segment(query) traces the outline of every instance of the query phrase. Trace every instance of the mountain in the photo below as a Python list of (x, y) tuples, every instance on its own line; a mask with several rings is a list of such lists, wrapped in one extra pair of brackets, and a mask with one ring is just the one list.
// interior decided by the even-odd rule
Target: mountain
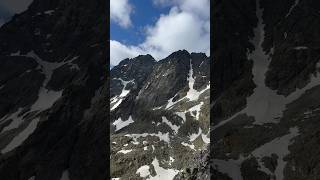
[(106, 76), (108, 71), (105, 50), (106, 24), (105, 20), (106, 14), (106, 1), (99, 0), (95, 1), (77, 0), (35, 0), (25, 12), (16, 15), (7, 23), (0, 27), (0, 151), (0, 178), (8, 180), (56, 180), (63, 179), (92, 180), (107, 179), (107, 161), (108, 157), (106, 147), (108, 142), (106, 121), (108, 112), (106, 108), (110, 105), (104, 100), (108, 97), (108, 86)]
[[(150, 55), (141, 55), (132, 59), (126, 59), (122, 61), (110, 71), (110, 105), (111, 117), (110, 121), (111, 135), (111, 177), (115, 179), (119, 178), (126, 179), (173, 179), (187, 179), (197, 172), (200, 166), (199, 162), (205, 162), (205, 154), (208, 154), (209, 138), (209, 111), (210, 79), (209, 75), (210, 69), (210, 59), (203, 53), (190, 53), (185, 50), (180, 50), (173, 53), (164, 59), (157, 61)], [(204, 169), (201, 179), (209, 179), (209, 169)]]
[(239, 2), (231, 1), (215, 1), (213, 5), (213, 35), (213, 67), (211, 73), (214, 83), (212, 98), (213, 105), (212, 109), (211, 134), (212, 179), (223, 180), (229, 179), (238, 180), (260, 179), (264, 180), (301, 179), (319, 179), (319, 135), (319, 121), (320, 93), (319, 30), (319, 1), (311, 0), (307, 1), (297, 0), (271, 1), (263, 0), (247, 0)]

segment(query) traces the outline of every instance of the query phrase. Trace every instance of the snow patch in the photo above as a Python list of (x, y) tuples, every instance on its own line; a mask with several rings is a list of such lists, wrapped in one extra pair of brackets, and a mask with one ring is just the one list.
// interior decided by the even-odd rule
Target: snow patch
[(61, 179), (59, 180), (70, 180), (69, 175), (69, 174), (68, 170), (65, 170), (62, 174)]
[(1, 122), (5, 122), (11, 119), (12, 119), (12, 122), (7, 126), (2, 129), (1, 133), (14, 129), (19, 127), (19, 126), (22, 122), (23, 115), (19, 116), (18, 116), (21, 112), (24, 109), (20, 108), (16, 111), (16, 112), (11, 114), (10, 116), (6, 116), (1, 119)]
[(183, 98), (173, 102), (173, 98), (174, 99), (176, 95), (174, 96), (168, 100), (168, 102), (165, 108), (166, 109), (171, 109), (173, 106), (174, 105), (178, 103), (179, 102), (185, 98)]
[[(202, 107), (204, 103), (202, 102), (200, 102), (200, 104), (194, 106), (188, 110), (192, 116), (196, 118), (196, 120), (200, 120), (199, 119), (201, 108)], [(193, 113), (195, 110), (196, 114), (194, 115)]]
[(265, 34), (264, 29), (264, 25), (262, 21), (262, 10), (257, 6), (257, 16), (259, 21), (257, 26), (254, 30), (255, 36), (252, 42), (255, 46), (255, 50), (249, 55), (249, 59), (253, 59), (254, 63), (252, 71), (254, 83), (258, 86), (254, 89), (254, 93), (249, 97), (247, 99), (247, 107), (244, 112), (249, 116), (255, 117), (255, 121), (254, 124), (275, 123), (279, 122), (275, 118), (282, 116), (282, 112), (286, 105), (280, 102), (284, 99), (284, 96), (277, 94), (275, 90), (272, 90), (265, 85), (265, 73), (267, 72), (270, 60), (268, 55), (264, 51), (262, 47), (262, 42), (263, 44)]
[(60, 91), (55, 91), (47, 90), (46, 88), (42, 87), (41, 87), (39, 91), (38, 98), (36, 102), (31, 106), (31, 110), (29, 111), (36, 111), (45, 110), (51, 108), (54, 103), (62, 96), (62, 90)]
[(112, 106), (110, 110), (111, 110), (111, 111), (115, 109), (122, 103), (123, 99), (115, 99), (115, 101), (116, 103)]
[(134, 150), (131, 149), (129, 150), (121, 150), (116, 153), (119, 153), (126, 154), (132, 152)]
[(131, 124), (131, 123), (135, 123), (134, 122), (131, 116), (129, 116), (128, 120), (124, 121), (122, 121), (121, 117), (117, 118), (119, 119), (117, 120), (112, 124), (116, 126), (116, 130), (114, 131), (117, 131)]
[(174, 113), (183, 119), (183, 122), (186, 122), (186, 112), (176, 112)]
[(288, 150), (288, 146), (292, 144), (292, 139), (297, 136), (299, 135), (299, 131), (297, 127), (293, 127), (295, 128), (290, 128), (290, 133), (281, 137), (279, 137), (261, 146), (252, 152), (251, 154), (259, 159), (260, 161), (258, 161), (262, 171), (266, 172), (268, 174), (272, 173), (265, 166), (264, 168), (264, 164), (261, 160), (264, 156), (270, 156), (274, 153), (278, 156), (277, 163), (278, 164), (275, 170), (275, 175), (277, 180), (281, 180), (285, 177), (284, 176), (283, 172), (286, 165), (286, 163), (283, 158), (289, 154), (291, 152)]
[[(247, 158), (249, 158), (253, 156), (257, 158), (260, 168), (260, 170), (270, 175), (274, 175), (277, 180), (282, 180), (284, 176), (283, 172), (286, 165), (286, 163), (283, 158), (287, 156), (290, 152), (287, 147), (292, 144), (292, 139), (300, 134), (297, 127), (293, 127), (295, 128), (290, 128), (290, 133), (281, 137), (276, 138), (273, 140), (261, 146), (253, 151)], [(225, 173), (234, 180), (243, 180), (240, 169), (242, 163), (246, 158), (242, 156), (237, 160), (225, 160), (213, 159), (213, 163), (221, 173)], [(277, 166), (274, 174), (270, 170), (265, 167), (263, 162), (261, 161), (263, 157), (268, 156), (272, 156), (270, 155), (274, 154), (278, 155)]]
[(195, 146), (193, 144), (189, 144), (184, 142), (180, 143), (184, 146), (188, 147), (194, 150), (195, 150)]
[(208, 86), (204, 89), (200, 91), (195, 90), (194, 87), (195, 79), (193, 77), (193, 70), (191, 60), (190, 58), (190, 64), (189, 77), (187, 78), (189, 86), (189, 91), (187, 93), (186, 98), (188, 98), (190, 102), (191, 101), (196, 101), (200, 98), (198, 97), (207, 90), (210, 89), (210, 85), (206, 85)]
[(154, 176), (147, 179), (150, 180), (173, 180), (173, 179), (179, 172), (178, 170), (172, 169), (165, 169), (161, 167), (160, 168), (159, 161), (156, 159), (158, 158), (155, 158), (152, 163), (153, 166), (156, 173), (156, 176)]
[(305, 46), (296, 46), (298, 47), (294, 47), (293, 49), (298, 50), (305, 50), (309, 48)]
[(44, 88), (50, 80), (54, 70), (60, 67), (66, 63), (64, 62), (48, 62), (41, 59), (34, 51), (31, 51), (27, 53), (28, 54), (24, 56), (28, 57), (33, 58), (39, 65), (46, 78), (45, 79), (44, 84)]
[[(21, 55), (19, 50), (17, 53), (12, 53), (11, 56), (23, 56), (33, 58), (38, 64), (38, 68), (40, 68), (45, 76), (45, 80), (39, 90), (38, 98), (34, 104), (33, 104), (28, 112), (32, 112), (37, 111), (39, 113), (44, 110), (51, 108), (54, 103), (62, 96), (62, 91), (55, 91), (49, 90), (45, 88), (50, 80), (54, 70), (63, 65), (65, 63), (55, 63), (47, 62), (43, 60), (36, 54), (32, 50), (25, 55)], [(28, 136), (32, 134), (36, 128), (40, 118), (34, 118), (29, 124), (26, 128), (15, 137), (13, 139), (1, 152), (7, 152), (21, 145), (28, 137)], [(2, 132), (8, 131), (9, 130), (18, 128), (22, 122), (22, 116), (18, 117), (18, 114), (22, 111), (21, 107), (17, 112), (4, 119), (10, 118), (13, 120), (8, 126), (4, 128)]]
[(11, 53), (10, 56), (20, 56), (20, 51), (15, 52), (17, 53)]
[(195, 79), (193, 77), (193, 70), (191, 60), (190, 58), (190, 66), (189, 75), (187, 79), (189, 87), (189, 89), (185, 97), (182, 98), (174, 102), (173, 101), (173, 100), (176, 95), (169, 99), (167, 105), (166, 104), (166, 109), (171, 109), (173, 106), (174, 105), (183, 100), (186, 99), (189, 101), (197, 101), (199, 99), (200, 95), (204, 93), (206, 91), (210, 89), (210, 81), (209, 83), (203, 90), (199, 91), (195, 90), (194, 87)]
[(54, 15), (52, 14), (56, 11), (54, 10), (48, 10), (44, 12), (44, 14), (49, 15)]
[(192, 142), (196, 140), (202, 133), (202, 129), (200, 127), (197, 134), (193, 134), (189, 135), (189, 141)]
[(180, 127), (180, 126), (175, 125), (170, 122), (167, 118), (163, 116), (162, 118), (162, 122), (166, 124), (173, 130), (174, 130), (175, 134), (177, 134)]
[(285, 17), (287, 18), (291, 13), (294, 8), (298, 5), (300, 0), (295, 0), (294, 4), (290, 7), (289, 11), (286, 15)]
[(122, 92), (118, 95), (112, 98), (111, 100), (111, 104), (113, 104), (113, 105), (110, 110), (112, 111), (118, 107), (129, 93), (130, 93), (130, 90), (126, 90), (127, 83), (128, 84), (135, 81), (133, 80), (135, 79), (128, 81), (126, 81), (120, 78), (113, 78), (116, 80), (120, 80), (123, 86)]
[(133, 141), (132, 144), (137, 145), (141, 143), (137, 141)]
[(145, 178), (149, 176), (150, 174), (150, 170), (149, 172), (150, 167), (147, 165), (143, 165), (145, 166), (141, 166), (136, 172), (136, 174), (139, 174), (139, 176)]
[(201, 134), (203, 142), (207, 144), (211, 143), (210, 142), (210, 138), (208, 138), (209, 132), (207, 136), (206, 134)]
[(1, 153), (6, 153), (14, 149), (19, 146), (33, 133), (36, 128), (39, 121), (40, 120), (39, 117), (34, 119), (33, 119), (26, 128), (15, 137), (13, 139), (5, 148), (1, 150)]

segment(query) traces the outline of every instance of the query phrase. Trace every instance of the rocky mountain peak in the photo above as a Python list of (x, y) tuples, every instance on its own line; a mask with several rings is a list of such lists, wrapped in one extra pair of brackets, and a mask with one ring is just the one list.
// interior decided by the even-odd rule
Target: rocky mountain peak
[(170, 59), (188, 59), (189, 56), (190, 58), (190, 54), (187, 50), (183, 49), (185, 50), (179, 50), (172, 53), (167, 57)]
[(116, 66), (111, 69), (111, 78), (123, 78), (126, 80), (136, 79), (136, 78), (138, 75), (141, 79), (142, 74), (148, 75), (151, 70), (152, 70), (153, 66), (156, 62), (156, 60), (150, 55), (140, 55), (136, 57), (131, 59), (128, 58), (123, 60)]
[[(197, 158), (200, 152), (204, 150), (209, 142), (208, 138), (209, 114), (209, 89), (210, 85), (209, 78), (209, 59), (202, 53), (190, 53), (185, 50), (180, 50), (171, 54), (167, 57), (151, 64), (149, 73), (144, 80), (137, 84), (136, 78), (124, 80), (119, 77), (127, 72), (120, 73), (122, 69), (130, 66), (130, 59), (125, 60), (111, 70), (111, 77), (115, 77), (111, 82), (111, 89), (115, 89), (110, 102), (111, 112), (111, 121), (110, 119), (112, 148), (111, 157), (111, 171), (112, 177), (120, 177), (125, 179), (131, 177), (136, 177), (140, 167), (153, 165), (157, 174), (157, 162), (162, 163), (161, 167), (165, 167), (165, 171), (172, 172), (172, 178), (187, 167), (194, 167), (193, 159)], [(130, 162), (132, 158), (138, 159), (129, 168), (126, 162)], [(191, 156), (181, 155), (186, 153)]]

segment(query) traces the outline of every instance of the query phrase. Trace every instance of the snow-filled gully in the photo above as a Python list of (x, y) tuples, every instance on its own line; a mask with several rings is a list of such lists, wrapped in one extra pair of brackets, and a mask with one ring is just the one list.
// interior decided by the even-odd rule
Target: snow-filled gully
[(199, 98), (201, 94), (202, 94), (206, 91), (210, 89), (210, 82), (203, 90), (199, 91), (195, 90), (194, 87), (195, 80), (193, 76), (193, 69), (191, 61), (191, 58), (190, 60), (190, 66), (188, 78), (187, 78), (189, 89), (185, 97), (182, 98), (178, 100), (173, 102), (174, 96), (170, 99), (169, 99), (167, 104), (165, 108), (165, 109), (169, 109), (173, 108), (174, 105), (183, 100), (192, 101), (198, 101)]
[[(292, 102), (298, 98), (307, 90), (312, 88), (320, 83), (320, 74), (311, 75), (309, 83), (302, 89), (298, 89), (286, 97), (282, 95), (278, 95), (276, 91), (271, 89), (265, 85), (265, 73), (267, 72), (270, 61), (269, 59), (269, 55), (264, 52), (261, 45), (264, 39), (265, 32), (264, 31), (264, 26), (262, 18), (262, 9), (258, 8), (257, 12), (257, 16), (259, 20), (257, 26), (254, 31), (255, 35), (252, 41), (253, 45), (254, 43), (255, 50), (247, 56), (254, 61), (252, 71), (254, 83), (257, 84), (253, 94), (247, 98), (247, 106), (242, 110), (226, 120), (223, 121), (213, 127), (212, 130), (214, 130), (234, 119), (236, 117), (241, 114), (246, 114), (255, 118), (253, 124), (262, 125), (266, 123), (278, 123), (280, 118), (282, 117), (283, 112), (286, 108), (286, 105)], [(316, 66), (320, 66), (319, 62)]]
[(115, 96), (112, 98), (111, 99), (110, 105), (113, 106), (110, 109), (110, 111), (112, 111), (116, 109), (122, 102), (125, 98), (130, 92), (130, 90), (126, 90), (127, 84), (135, 82), (133, 81), (135, 80), (126, 81), (120, 78), (116, 78), (116, 80), (120, 80), (123, 86), (122, 90), (120, 94), (120, 95)]
[[(262, 10), (258, 8), (260, 3), (257, 3), (257, 10), (258, 24), (254, 31), (255, 35), (252, 41), (255, 47), (255, 49), (248, 57), (254, 61), (252, 70), (253, 78), (256, 87), (253, 94), (247, 98), (247, 104), (246, 108), (235, 114), (232, 117), (217, 124), (210, 130), (213, 131), (218, 128), (231, 121), (240, 114), (246, 114), (255, 118), (253, 124), (260, 125), (267, 123), (278, 123), (286, 106), (286, 105), (300, 97), (305, 91), (319, 84), (320, 80), (320, 75), (318, 74), (315, 76), (311, 75), (311, 79), (307, 86), (301, 89), (298, 89), (286, 97), (282, 95), (278, 95), (275, 91), (265, 86), (265, 74), (268, 69), (269, 63), (269, 55), (266, 54), (261, 46), (264, 39), (264, 26), (262, 20)], [(292, 140), (299, 135), (299, 131), (297, 127), (293, 127), (289, 129), (289, 133), (281, 137), (276, 138), (252, 151), (251, 155), (257, 158), (259, 165), (259, 170), (264, 172), (269, 175), (276, 178), (276, 180), (282, 180), (284, 176), (283, 172), (286, 165), (284, 158), (286, 155), (291, 154), (287, 147), (292, 144)], [(214, 159), (213, 162), (219, 171), (225, 173), (234, 180), (242, 180), (241, 170), (240, 172), (241, 163), (249, 157), (240, 156), (239, 160), (228, 160)], [(271, 156), (272, 153), (276, 154), (278, 158), (277, 166), (274, 173), (270, 172), (270, 170), (265, 167), (261, 159), (266, 156)], [(320, 66), (319, 62), (316, 66)], [(295, 4), (297, 4), (297, 0)]]
[(19, 51), (16, 53), (12, 53), (11, 56), (23, 56), (32, 58), (38, 63), (38, 67), (42, 72), (45, 76), (45, 80), (39, 90), (38, 94), (38, 98), (30, 108), (28, 112), (24, 112), (22, 115), (18, 116), (22, 110), (22, 108), (18, 109), (17, 112), (11, 114), (1, 119), (1, 122), (5, 122), (12, 118), (12, 122), (2, 130), (1, 134), (2, 133), (18, 128), (24, 121), (23, 117), (26, 113), (31, 112), (36, 112), (36, 114), (30, 119), (30, 123), (18, 134), (12, 139), (10, 143), (5, 146), (1, 151), (3, 153), (9, 152), (22, 144), (35, 130), (40, 120), (39, 116), (38, 118), (39, 113), (52, 107), (52, 106), (62, 95), (62, 91), (55, 91), (47, 89), (46, 87), (52, 76), (54, 70), (62, 66), (62, 65), (70, 63), (69, 61), (65, 62), (55, 63), (47, 62), (43, 60), (33, 51), (31, 51), (25, 55), (21, 55)]

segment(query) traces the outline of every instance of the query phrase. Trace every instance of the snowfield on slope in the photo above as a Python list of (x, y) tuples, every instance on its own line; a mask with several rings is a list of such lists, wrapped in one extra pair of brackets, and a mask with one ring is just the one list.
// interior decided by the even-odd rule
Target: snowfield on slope
[(22, 108), (18, 109), (18, 111), (0, 120), (4, 122), (10, 119), (12, 119), (11, 123), (3, 129), (1, 133), (14, 129), (18, 128), (24, 122), (23, 115), (29, 112), (37, 112), (34, 116), (27, 127), (16, 135), (6, 147), (2, 149), (1, 153), (5, 153), (10, 151), (21, 145), (35, 130), (39, 121), (41, 120), (37, 117), (41, 112), (48, 109), (52, 107), (57, 100), (62, 97), (62, 91), (54, 91), (46, 88), (46, 87), (52, 76), (54, 70), (58, 68), (67, 63), (71, 63), (69, 61), (65, 62), (54, 63), (45, 61), (40, 58), (34, 51), (31, 51), (25, 55), (21, 55), (19, 50), (17, 53), (11, 54), (11, 56), (23, 56), (32, 58), (38, 63), (38, 67), (42, 72), (45, 76), (45, 80), (39, 90), (37, 100), (33, 103), (28, 112), (24, 112), (22, 115), (18, 116), (22, 110)]

